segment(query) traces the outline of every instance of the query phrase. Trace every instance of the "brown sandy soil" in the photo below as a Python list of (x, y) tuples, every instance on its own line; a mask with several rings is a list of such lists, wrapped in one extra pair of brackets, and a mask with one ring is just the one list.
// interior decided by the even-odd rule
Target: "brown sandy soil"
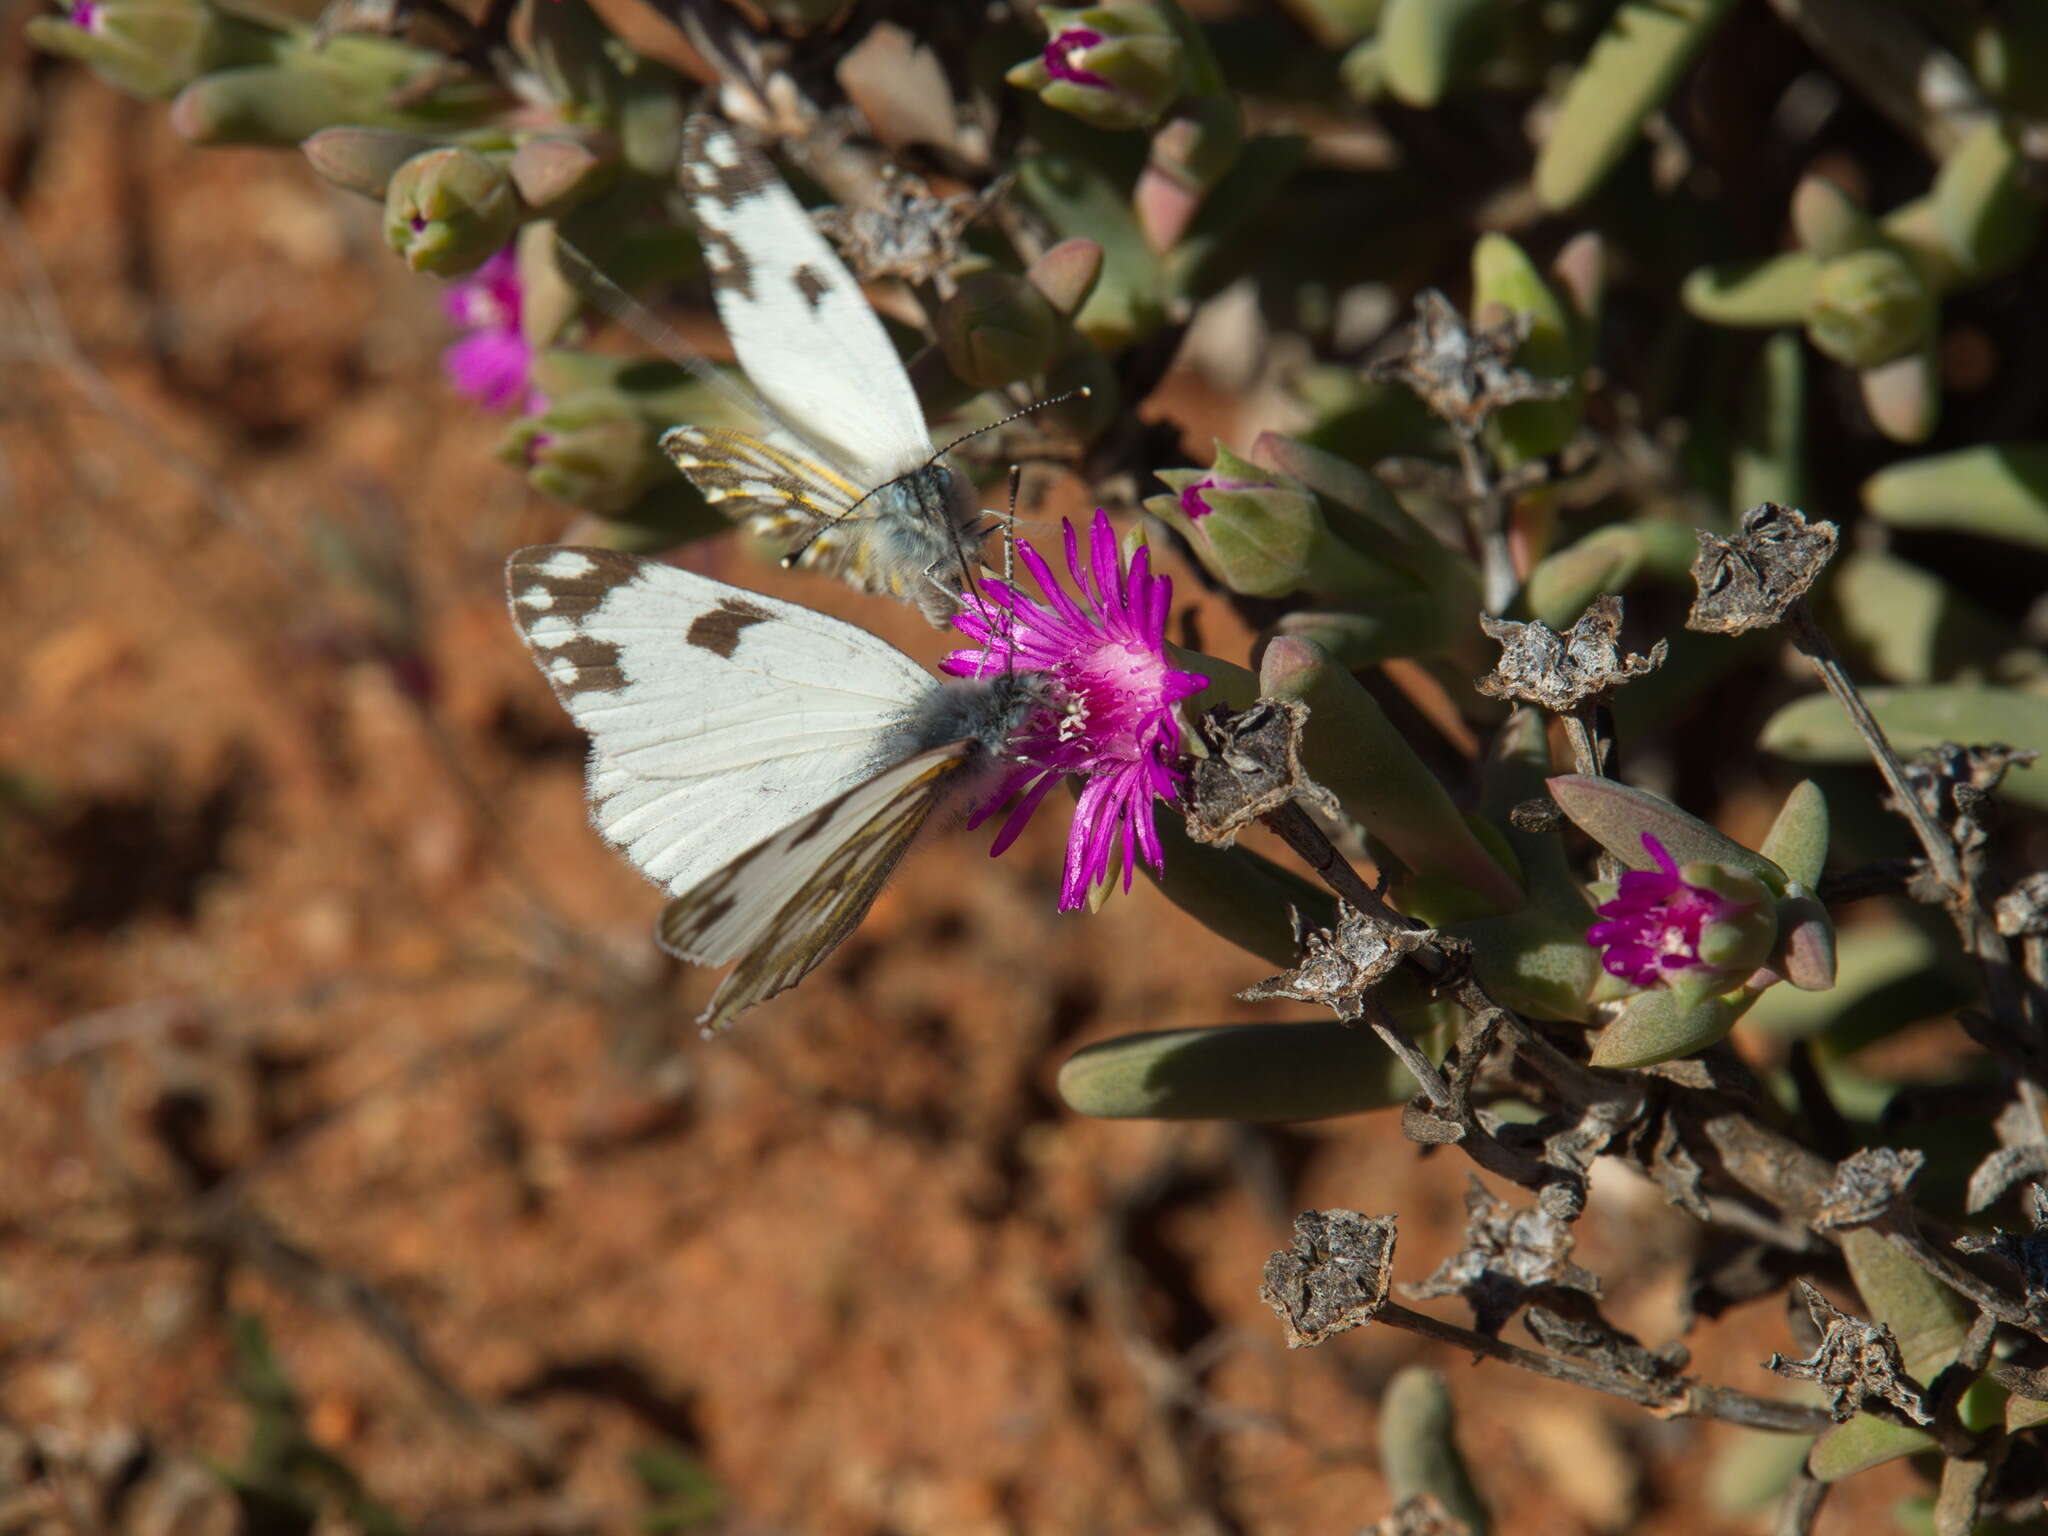
[[(584, 824), (576, 738), (525, 659), (501, 608), (503, 555), (566, 526), (489, 455), (501, 428), (444, 387), (437, 294), (378, 247), (375, 216), (282, 154), (187, 149), (163, 118), (65, 70), (29, 69), (18, 39), (6, 44), (0, 171), (49, 283), (15, 254), (5, 264), (0, 421), (0, 1041), (0, 1527), (224, 1531), (229, 1511), (194, 1457), (239, 1458), (251, 1419), (228, 1379), (231, 1315), (260, 1316), (319, 1441), (408, 1523), (443, 1532), (631, 1531), (651, 1505), (627, 1458), (664, 1445), (692, 1457), (725, 1492), (709, 1531), (827, 1533), (1350, 1532), (1386, 1513), (1373, 1404), (1397, 1368), (1424, 1359), (1448, 1372), (1476, 1476), (1510, 1532), (1759, 1530), (1709, 1502), (1710, 1456), (1733, 1432), (1656, 1418), (1376, 1328), (1291, 1356), (1255, 1290), (1294, 1209), (1335, 1204), (1401, 1215), (1401, 1277), (1422, 1278), (1455, 1243), (1468, 1165), (1407, 1146), (1390, 1114), (1280, 1132), (1081, 1121), (1051, 1096), (1056, 1066), (1079, 1043), (1139, 1027), (1289, 1015), (1229, 1001), (1263, 971), (1143, 888), (1094, 917), (1054, 914), (1060, 836), (1051, 816), (1000, 862), (962, 835), (930, 843), (823, 973), (708, 1045), (687, 1022), (709, 987), (658, 958), (648, 936), (658, 899)], [(1578, 1254), (1603, 1276), (1614, 1316), (1654, 1344), (1673, 1336), (1686, 1233), (1653, 1193), (1618, 1182), (1600, 1188)], [(1775, 1306), (1751, 1306), (1689, 1337), (1708, 1378), (1770, 1391), (1757, 1362), (1792, 1343)], [(736, 577), (869, 621), (923, 656), (942, 644), (915, 621), (724, 550), (697, 555)], [(1836, 1497), (1819, 1529), (1854, 1531), (1908, 1486), (1893, 1468)], [(386, 658), (417, 649), (437, 684), (423, 706)]]

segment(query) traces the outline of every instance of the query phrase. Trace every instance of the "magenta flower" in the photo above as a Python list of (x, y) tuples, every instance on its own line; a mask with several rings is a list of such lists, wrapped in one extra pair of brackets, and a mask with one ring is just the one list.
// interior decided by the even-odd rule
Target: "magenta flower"
[(1046, 794), (1068, 773), (1085, 776), (1068, 839), (1059, 910), (1084, 906), (1090, 888), (1109, 875), (1115, 846), (1121, 840), (1124, 888), (1129, 890), (1138, 854), (1157, 870), (1162, 864), (1153, 800), (1176, 798), (1182, 738), (1175, 705), (1207, 685), (1207, 678), (1171, 667), (1162, 636), (1171, 598), (1171, 578), (1149, 573), (1149, 551), (1140, 548), (1126, 571), (1109, 518), (1099, 509), (1091, 528), (1089, 558), (1084, 567), (1074, 527), (1063, 520), (1067, 570), (1082, 600), (1076, 603), (1032, 545), (1020, 539), (1016, 549), (1046, 599), (1042, 603), (1007, 583), (992, 580), (966, 598), (954, 624), (977, 644), (947, 656), (941, 668), (959, 676), (985, 676), (1011, 669), (1045, 676), (1044, 705), (1009, 741), (1017, 763), (969, 820), (974, 827), (1014, 800), (990, 850), (993, 857), (1011, 845)]
[(89, 32), (97, 31), (95, 24), (98, 8), (97, 0), (72, 0), (68, 10), (67, 19), (73, 24)]
[(1234, 491), (1260, 489), (1277, 489), (1272, 483), (1240, 480), (1212, 473), (1184, 488), (1179, 494), (1180, 511), (1192, 521), (1211, 514), (1213, 510), (1202, 493), (1208, 490)]
[(1603, 969), (1639, 989), (1675, 979), (1679, 973), (1721, 970), (1726, 962), (1720, 957), (1702, 958), (1702, 933), (1708, 926), (1744, 914), (1758, 905), (1753, 901), (1740, 901), (1706, 887), (1686, 882), (1662, 842), (1645, 831), (1640, 839), (1658, 866), (1655, 870), (1632, 870), (1621, 874), (1615, 898), (1596, 909), (1604, 921), (1588, 928), (1587, 942), (1603, 950)]
[(447, 315), (469, 334), (443, 352), (443, 367), (458, 390), (492, 410), (523, 409), (530, 412), (543, 408), (546, 399), (531, 384), (533, 355), (521, 329), (522, 295), (513, 248), (507, 245), (470, 274), (450, 284), (443, 298)]
[(1072, 56), (1104, 42), (1104, 34), (1089, 28), (1075, 26), (1066, 28), (1051, 38), (1042, 54), (1044, 67), (1051, 78), (1106, 89), (1112, 87), (1109, 80), (1072, 62)]

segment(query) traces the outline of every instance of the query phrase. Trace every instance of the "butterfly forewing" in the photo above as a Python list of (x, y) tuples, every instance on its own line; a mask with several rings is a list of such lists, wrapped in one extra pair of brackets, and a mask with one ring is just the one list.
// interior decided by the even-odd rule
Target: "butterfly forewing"
[(934, 451), (920, 406), (895, 348), (861, 290), (764, 156), (721, 121), (701, 115), (689, 119), (683, 143), (682, 176), (711, 274), (718, 311), (746, 375), (786, 425), (826, 452), (863, 489), (892, 480), (928, 461)]
[(834, 801), (870, 775), (878, 745), (934, 684), (928, 673), (879, 638), (826, 616), (652, 561), (608, 550), (541, 547), (519, 551), (507, 565), (508, 596), (515, 621), (557, 696), (592, 740), (590, 783), (593, 816), (603, 834), (674, 895), (688, 891), (760, 842), (762, 828), (787, 825)]
[(741, 957), (699, 1020), (713, 1028), (800, 981), (854, 930), (873, 903), (886, 878), (926, 820), (943, 789), (972, 757), (975, 743), (964, 740), (926, 750), (896, 764), (793, 823), (740, 856), (666, 907), (657, 930), (662, 946), (690, 963), (717, 964)]

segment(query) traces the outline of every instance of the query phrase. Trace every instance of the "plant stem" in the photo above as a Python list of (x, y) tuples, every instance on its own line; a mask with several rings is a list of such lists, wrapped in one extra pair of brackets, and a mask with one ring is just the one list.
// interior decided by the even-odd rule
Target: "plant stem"
[[(1902, 814), (1910, 824), (1927, 857), (1929, 867), (1947, 895), (1944, 902), (1964, 946), (1984, 974), (1987, 1000), (1997, 1021), (2021, 1040), (2029, 1034), (2029, 1019), (2008, 944), (1980, 900), (1974, 878), (1966, 870), (1954, 840), (1926, 808), (1905, 777), (1903, 765), (1803, 599), (1791, 605), (1786, 618), (1793, 643), (1813, 663), (1822, 680), (1863, 737)], [(2025, 1076), (2025, 1062), (2016, 1062), (2020, 1075)]]
[(1656, 1411), (1660, 1416), (1711, 1418), (1761, 1429), (1814, 1433), (1831, 1423), (1824, 1410), (1778, 1401), (1685, 1378), (1666, 1384), (1643, 1381), (1563, 1357), (1529, 1350), (1390, 1302), (1376, 1310), (1373, 1320), (1553, 1379), (1618, 1396)]
[(1477, 431), (1455, 428), (1454, 433), (1471, 503), (1468, 517), (1481, 565), (1483, 607), (1488, 614), (1499, 615), (1513, 602), (1520, 585), (1509, 544), (1507, 527), (1508, 499), (1480, 445)]
[(1903, 766), (1868, 707), (1803, 600), (1793, 604), (1786, 617), (1792, 643), (1812, 662), (1828, 690), (1841, 705), (1864, 740), (1941, 883), (1953, 891), (1962, 886), (1963, 878), (1952, 841), (1933, 819), (1907, 781)]
[(1815, 1479), (1802, 1468), (1798, 1477), (1783, 1497), (1774, 1529), (1774, 1536), (1807, 1536), (1812, 1531), (1831, 1485)]

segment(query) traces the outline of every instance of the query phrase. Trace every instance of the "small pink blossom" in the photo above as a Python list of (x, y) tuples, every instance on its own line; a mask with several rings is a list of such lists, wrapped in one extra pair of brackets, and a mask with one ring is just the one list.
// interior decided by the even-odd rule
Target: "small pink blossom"
[(460, 392), (492, 410), (522, 409), (530, 412), (543, 408), (546, 399), (531, 384), (533, 355), (521, 329), (522, 294), (513, 247), (507, 246), (472, 273), (450, 284), (444, 296), (444, 308), (451, 319), (469, 334), (443, 351), (443, 368)]
[(68, 10), (67, 19), (73, 24), (89, 32), (97, 32), (96, 20), (99, 9), (98, 0), (72, 0)]
[(1747, 910), (1744, 904), (1683, 880), (1676, 863), (1658, 838), (1642, 832), (1641, 841), (1658, 866), (1655, 870), (1632, 870), (1622, 873), (1615, 898), (1596, 909), (1604, 920), (1587, 929), (1587, 942), (1603, 950), (1603, 969), (1637, 988), (1647, 988), (1682, 972), (1714, 969), (1700, 954), (1701, 933), (1708, 925)]
[(1104, 35), (1090, 28), (1076, 26), (1069, 27), (1052, 37), (1043, 51), (1043, 64), (1051, 78), (1106, 89), (1111, 87), (1110, 81), (1072, 61), (1072, 56), (1103, 43)]
[(1069, 773), (1085, 777), (1069, 834), (1058, 908), (1069, 911), (1085, 905), (1090, 888), (1110, 874), (1114, 848), (1121, 841), (1124, 888), (1129, 889), (1138, 855), (1156, 870), (1163, 865), (1153, 801), (1176, 799), (1183, 731), (1174, 706), (1207, 685), (1206, 677), (1172, 668), (1165, 650), (1164, 627), (1171, 600), (1171, 577), (1149, 573), (1149, 551), (1141, 547), (1126, 568), (1108, 515), (1098, 509), (1090, 531), (1089, 558), (1084, 564), (1073, 524), (1063, 521), (1067, 571), (1082, 601), (1071, 598), (1049, 566), (1026, 540), (1016, 550), (1044, 595), (1042, 602), (999, 580), (967, 596), (954, 624), (977, 644), (949, 655), (941, 667), (956, 676), (985, 676), (1009, 670), (1043, 675), (1045, 704), (1009, 740), (1017, 763), (969, 819), (972, 827), (1015, 801), (992, 846), (992, 857), (1010, 847), (1047, 793)]

